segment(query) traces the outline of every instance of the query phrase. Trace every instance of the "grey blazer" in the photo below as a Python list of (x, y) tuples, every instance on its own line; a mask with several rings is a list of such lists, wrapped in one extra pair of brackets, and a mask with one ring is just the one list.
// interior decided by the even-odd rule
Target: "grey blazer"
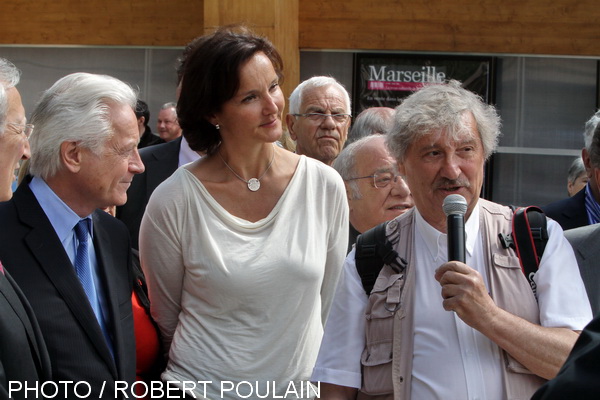
[(571, 244), (574, 250), (577, 260), (580, 272), (589, 298), (594, 316), (600, 309), (600, 224), (594, 224), (565, 231), (565, 236)]

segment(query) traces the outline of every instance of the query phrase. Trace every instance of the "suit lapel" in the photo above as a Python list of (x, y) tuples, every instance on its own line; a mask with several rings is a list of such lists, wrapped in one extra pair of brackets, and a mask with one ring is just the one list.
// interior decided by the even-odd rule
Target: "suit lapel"
[(94, 346), (100, 355), (111, 369), (116, 378), (116, 370), (104, 337), (95, 315), (88, 301), (85, 293), (72, 264), (53, 228), (27, 184), (22, 186), (21, 193), (15, 193), (20, 199), (15, 203), (19, 217), (23, 222), (31, 227), (31, 231), (23, 239), (51, 282), (69, 307)]
[(577, 247), (576, 251), (578, 251), (581, 255), (583, 260), (587, 261), (594, 260), (598, 260), (600, 257), (600, 227), (598, 227), (590, 234), (589, 234), (581, 240), (581, 245)]
[(156, 187), (170, 176), (171, 176), (178, 167), (179, 159), (179, 152), (182, 138), (180, 136), (179, 138), (165, 144), (161, 152), (155, 152), (151, 155), (153, 160), (147, 163), (145, 174), (147, 182), (146, 189), (146, 200), (148, 199)]

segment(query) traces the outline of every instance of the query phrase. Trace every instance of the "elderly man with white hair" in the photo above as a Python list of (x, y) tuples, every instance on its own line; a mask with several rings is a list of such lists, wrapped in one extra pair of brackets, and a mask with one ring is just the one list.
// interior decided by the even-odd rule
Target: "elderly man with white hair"
[(302, 82), (294, 90), (289, 99), (289, 114), (285, 117), (290, 136), (296, 143), (296, 153), (317, 159), (330, 166), (342, 149), (347, 139), (351, 116), (351, 104), (348, 92), (338, 81), (331, 77), (321, 76), (316, 76)]
[[(31, 149), (30, 172), (32, 176), (22, 182), (11, 200), (0, 204), (0, 244), (0, 259), (27, 297), (38, 321), (49, 353), (52, 370), (51, 382), (86, 382), (86, 396), (93, 398), (125, 398), (131, 395), (117, 390), (117, 385), (130, 387), (135, 382), (136, 358), (131, 300), (133, 279), (131, 275), (131, 244), (125, 225), (100, 209), (126, 202), (126, 192), (134, 175), (144, 170), (137, 148), (139, 134), (135, 113), (136, 93), (126, 84), (110, 76), (78, 73), (62, 78), (43, 94), (32, 114), (31, 123), (35, 125), (35, 132), (30, 136)], [(75, 385), (61, 385), (57, 398), (76, 398)]]

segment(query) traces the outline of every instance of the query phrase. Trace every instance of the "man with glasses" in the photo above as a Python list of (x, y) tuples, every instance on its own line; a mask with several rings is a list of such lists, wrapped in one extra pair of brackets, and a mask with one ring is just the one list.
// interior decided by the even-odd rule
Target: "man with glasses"
[(351, 116), (351, 105), (349, 95), (345, 88), (336, 80), (332, 77), (316, 76), (302, 82), (294, 90), (289, 99), (289, 114), (285, 117), (290, 136), (296, 143), (296, 152), (321, 161), (330, 166), (343, 148), (347, 138)]
[[(50, 379), (50, 361), (40, 329), (31, 306), (14, 280), (4, 268), (0, 260), (0, 399), (9, 398), (9, 382), (14, 382), (12, 387), (19, 384), (24, 385), (26, 381), (30, 384)], [(0, 201), (8, 201), (12, 196), (11, 184), (15, 179), (15, 170), (18, 166), (19, 161), (30, 157), (28, 137), (32, 133), (33, 126), (26, 124), (24, 108), (16, 86), (20, 80), (20, 71), (9, 61), (0, 57)], [(25, 398), (24, 392), (12, 393), (10, 398)], [(1, 218), (0, 225), (4, 230), (9, 229)], [(0, 248), (7, 245), (0, 242)]]
[(597, 180), (595, 171), (598, 172), (598, 167), (593, 165), (590, 160), (590, 156), (592, 141), (596, 128), (600, 125), (600, 109), (586, 122), (583, 135), (584, 137), (584, 147), (582, 150), (582, 159), (589, 179), (584, 188), (572, 196), (549, 204), (542, 208), (546, 215), (560, 224), (565, 231), (575, 228), (600, 223), (600, 184)]
[(395, 159), (390, 155), (385, 143), (385, 136), (379, 135), (371, 135), (352, 143), (346, 147), (334, 161), (333, 166), (344, 179), (349, 206), (350, 236), (348, 252), (352, 249), (358, 235), (380, 224), (404, 213), (414, 205), (408, 186), (398, 174)]

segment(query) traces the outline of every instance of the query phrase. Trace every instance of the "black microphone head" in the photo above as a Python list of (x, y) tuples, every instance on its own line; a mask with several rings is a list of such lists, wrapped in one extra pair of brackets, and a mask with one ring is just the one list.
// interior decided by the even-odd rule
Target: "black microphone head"
[(465, 199), (462, 195), (456, 194), (452, 194), (447, 196), (444, 200), (443, 205), (443, 210), (446, 216), (453, 215), (451, 214), (465, 215), (468, 207), (468, 205)]

